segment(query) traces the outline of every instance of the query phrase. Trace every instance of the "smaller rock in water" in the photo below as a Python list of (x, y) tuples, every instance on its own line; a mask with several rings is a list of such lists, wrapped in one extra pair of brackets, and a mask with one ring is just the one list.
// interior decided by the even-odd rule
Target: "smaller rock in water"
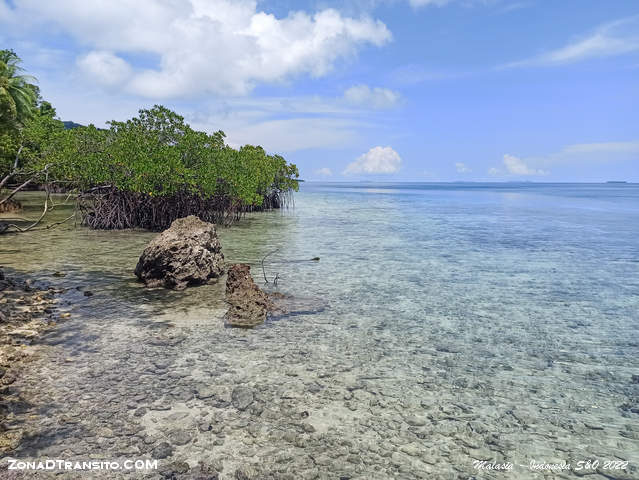
[(191, 433), (185, 430), (176, 430), (169, 433), (169, 438), (174, 445), (180, 446), (185, 445), (192, 441), (192, 437)]
[(181, 476), (189, 472), (190, 468), (189, 464), (183, 461), (176, 461), (163, 468), (160, 472), (163, 478), (167, 479), (171, 479), (182, 478)]
[(163, 442), (158, 445), (152, 450), (151, 454), (154, 459), (164, 459), (172, 455), (173, 449), (168, 442)]
[(235, 471), (235, 480), (254, 480), (258, 479), (257, 474), (253, 468), (247, 466), (239, 468)]
[(260, 289), (255, 283), (250, 273), (250, 266), (247, 264), (235, 264), (228, 269), (226, 288), (226, 300), (231, 305), (225, 316), (226, 324), (233, 327), (251, 328), (261, 324), (266, 320), (267, 313), (272, 307), (272, 303), (267, 294)]
[(252, 404), (254, 399), (253, 393), (251, 389), (247, 387), (236, 387), (232, 393), (232, 404), (239, 410), (245, 410), (248, 406)]
[(163, 287), (177, 290), (181, 290), (189, 286), (203, 284), (222, 275), (224, 270), (224, 259), (214, 225), (203, 221), (195, 216), (189, 216), (174, 221), (169, 228), (154, 238), (147, 246), (141, 255), (135, 270), (135, 275), (149, 287)]
[(407, 424), (413, 426), (422, 426), (426, 425), (426, 419), (421, 417), (415, 416), (408, 416), (404, 418), (404, 419)]
[(210, 465), (201, 461), (200, 461), (198, 470), (199, 470), (193, 478), (195, 480), (219, 480), (219, 475), (218, 470), (221, 471), (222, 467), (221, 465)]
[(144, 407), (140, 407), (135, 410), (133, 414), (136, 417), (141, 417), (143, 416), (147, 413), (147, 409)]
[(207, 386), (203, 386), (196, 389), (195, 394), (196, 398), (200, 399), (201, 400), (210, 398), (214, 397), (216, 393), (215, 389)]

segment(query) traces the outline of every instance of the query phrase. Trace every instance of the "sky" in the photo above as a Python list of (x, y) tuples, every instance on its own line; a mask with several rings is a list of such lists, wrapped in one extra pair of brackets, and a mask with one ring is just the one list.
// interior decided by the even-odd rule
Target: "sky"
[(13, 48), (23, 60), (23, 67), (38, 79), (43, 97), (53, 104), (62, 120), (105, 126), (107, 121), (131, 118), (140, 109), (160, 103), (182, 114), (192, 127), (210, 132), (224, 130), (228, 145), (258, 144), (298, 165), (302, 179), (330, 181), (478, 181), (597, 182), (613, 180), (639, 181), (639, 0), (563, 0), (559, 2), (536, 0), (262, 0), (135, 0), (0, 0), (0, 48)]

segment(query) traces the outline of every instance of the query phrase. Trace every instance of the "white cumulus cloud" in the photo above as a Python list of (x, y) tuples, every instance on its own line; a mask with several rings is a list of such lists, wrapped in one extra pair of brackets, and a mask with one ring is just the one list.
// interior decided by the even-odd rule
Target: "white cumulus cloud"
[(503, 157), (503, 163), (508, 173), (514, 175), (530, 176), (535, 175), (546, 175), (547, 172), (538, 169), (530, 168), (522, 159), (512, 155), (506, 154)]
[(400, 168), (401, 164), (401, 159), (398, 153), (390, 147), (377, 146), (372, 148), (366, 153), (357, 158), (356, 160), (348, 165), (344, 171), (345, 174), (355, 174), (359, 173), (370, 174), (389, 174), (397, 172)]
[(331, 71), (338, 60), (351, 57), (364, 45), (380, 46), (391, 40), (391, 34), (384, 23), (365, 16), (357, 18), (346, 17), (334, 9), (325, 9), (312, 14), (301, 11), (293, 12), (282, 18), (259, 10), (255, 0), (174, 0), (158, 2), (154, 0), (87, 2), (83, 0), (58, 0), (52, 3), (33, 0), (15, 0), (11, 13), (0, 18), (0, 23), (21, 24), (24, 28), (57, 30), (74, 37), (89, 49), (78, 61), (85, 72), (94, 74), (95, 79), (103, 83), (122, 82), (129, 72), (124, 57), (140, 55), (156, 60), (156, 65), (141, 69), (134, 69), (124, 86), (126, 91), (152, 98), (184, 97), (207, 93), (226, 95), (246, 95), (259, 83), (278, 83), (299, 75), (322, 76)]
[(332, 172), (330, 168), (324, 167), (325, 168), (321, 168), (314, 171), (315, 175), (322, 176), (331, 176), (332, 174)]
[(455, 167), (458, 173), (468, 173), (473, 171), (464, 163), (462, 162), (457, 162), (456, 164), (455, 162)]
[(344, 93), (344, 97), (347, 102), (353, 105), (359, 106), (363, 106), (376, 109), (384, 109), (393, 107), (399, 102), (400, 96), (398, 93), (386, 88), (376, 87), (372, 88), (367, 85), (362, 84), (360, 85), (356, 85), (348, 89)]
[(110, 52), (100, 51), (93, 51), (86, 55), (79, 58), (77, 62), (79, 67), (89, 76), (101, 84), (110, 87), (118, 86), (128, 80), (132, 73), (132, 69), (128, 63)]

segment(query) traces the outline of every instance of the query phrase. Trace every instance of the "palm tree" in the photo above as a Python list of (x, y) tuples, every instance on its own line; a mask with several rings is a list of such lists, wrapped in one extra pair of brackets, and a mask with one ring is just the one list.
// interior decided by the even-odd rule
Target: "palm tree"
[(20, 66), (21, 60), (13, 50), (0, 50), (0, 131), (9, 129), (18, 128), (23, 125), (25, 121), (31, 117), (35, 107), (37, 98), (37, 89), (32, 82), (36, 81), (34, 77), (20, 74), (23, 70)]

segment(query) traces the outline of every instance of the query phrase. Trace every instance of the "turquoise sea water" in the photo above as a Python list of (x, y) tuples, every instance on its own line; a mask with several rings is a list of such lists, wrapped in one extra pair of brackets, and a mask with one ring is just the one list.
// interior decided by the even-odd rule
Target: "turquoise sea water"
[[(131, 275), (138, 255), (153, 234), (146, 232), (96, 232), (68, 226), (23, 237), (21, 244), (0, 244), (0, 264), (53, 282), (52, 272), (64, 270), (63, 285), (93, 290), (90, 298), (73, 288), (64, 297), (73, 316), (47, 340), (61, 358), (73, 355), (77, 362), (49, 362), (45, 374), (36, 370), (20, 386), (56, 406), (50, 418), (87, 407), (85, 402), (69, 399), (64, 387), (45, 378), (74, 378), (74, 387), (92, 395), (89, 403), (111, 413), (99, 426), (88, 418), (82, 432), (71, 430), (50, 443), (60, 449), (82, 441), (82, 435), (115, 422), (139, 422), (149, 435), (165, 435), (192, 423), (194, 441), (177, 444), (172, 458), (196, 465), (200, 460), (224, 464), (222, 478), (235, 478), (237, 468), (252, 467), (258, 478), (275, 478), (293, 470), (301, 478), (420, 478), (573, 478), (587, 472), (592, 479), (639, 477), (639, 184), (463, 184), (303, 183), (290, 210), (249, 215), (242, 223), (219, 231), (226, 260), (251, 262), (255, 279), (263, 285), (260, 259), (277, 249), (265, 262), (267, 279), (279, 273), (278, 290), (295, 296), (314, 299), (326, 308), (273, 320), (250, 332), (223, 328), (223, 284), (194, 288), (182, 293), (144, 290)], [(239, 385), (250, 387), (259, 408), (237, 412), (219, 400)], [(132, 418), (125, 405), (132, 397), (148, 406), (163, 401), (170, 411), (150, 409), (144, 416)], [(222, 439), (197, 429), (198, 420), (213, 415), (222, 427)], [(476, 469), (475, 460), (514, 464), (509, 474)], [(149, 339), (158, 334), (181, 337), (180, 343), (159, 346)], [(222, 390), (212, 397), (192, 397), (202, 383)], [(533, 470), (531, 462), (572, 465), (569, 469)], [(86, 372), (127, 371), (123, 377), (93, 377)], [(34, 444), (24, 450), (25, 455), (54, 454)], [(594, 468), (584, 468), (587, 460), (599, 462)], [(158, 357), (165, 367), (153, 370)]]

